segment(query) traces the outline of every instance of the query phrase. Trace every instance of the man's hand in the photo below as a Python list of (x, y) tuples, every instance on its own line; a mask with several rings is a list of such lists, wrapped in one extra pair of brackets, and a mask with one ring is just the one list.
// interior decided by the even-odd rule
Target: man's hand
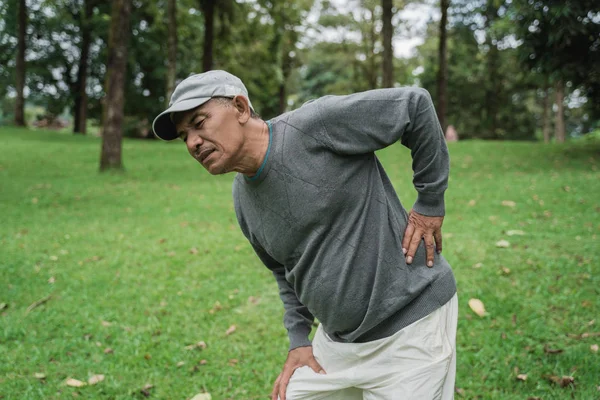
[(280, 400), (286, 400), (286, 392), (288, 384), (292, 375), (296, 369), (304, 366), (308, 366), (311, 368), (317, 373), (325, 374), (325, 372), (313, 356), (312, 346), (308, 346), (304, 347), (299, 347), (292, 350), (288, 353), (288, 356), (281, 373), (276, 380), (271, 395), (271, 400), (278, 400), (278, 395)]
[(412, 210), (409, 213), (408, 225), (405, 231), (402, 243), (402, 250), (406, 258), (407, 264), (411, 264), (418, 247), (422, 239), (424, 239), (426, 250), (427, 266), (432, 268), (434, 260), (434, 250), (437, 249), (438, 255), (442, 250), (442, 234), (441, 229), (444, 217), (430, 217), (419, 214)]

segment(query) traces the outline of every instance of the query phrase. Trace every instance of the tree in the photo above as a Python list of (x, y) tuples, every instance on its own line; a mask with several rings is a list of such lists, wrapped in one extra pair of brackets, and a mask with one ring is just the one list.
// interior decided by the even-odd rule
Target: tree
[(106, 90), (106, 96), (104, 100), (104, 109), (103, 134), (100, 170), (115, 169), (122, 169), (122, 159), (121, 155), (123, 119), (125, 76), (127, 63), (127, 46), (130, 34), (129, 25), (132, 5), (130, 0), (113, 0), (112, 7), (111, 23), (109, 35), (109, 53), (107, 65)]
[(170, 98), (175, 88), (176, 70), (177, 52), (177, 21), (176, 17), (177, 7), (176, 0), (168, 0), (167, 10), (168, 18), (168, 55), (167, 78), (165, 102), (168, 104)]
[(393, 53), (392, 41), (393, 35), (392, 17), (393, 15), (393, 4), (392, 0), (382, 0), (382, 20), (383, 26), (382, 31), (383, 53), (383, 76), (382, 87), (393, 87), (394, 82)]
[(561, 114), (563, 109), (564, 85), (570, 81), (573, 87), (582, 87), (588, 98), (587, 107), (592, 119), (600, 119), (600, 24), (597, 11), (597, 0), (583, 0), (562, 2), (551, 0), (514, 0), (510, 15), (518, 38), (522, 41), (519, 51), (521, 63), (531, 71), (549, 78), (556, 91), (555, 96), (558, 108), (556, 132), (559, 136), (556, 140), (561, 140), (564, 123)]
[(92, 30), (93, 32), (92, 17), (94, 8), (98, 0), (83, 0), (83, 10), (79, 10), (78, 14), (74, 14), (78, 16), (81, 35), (80, 55), (78, 64), (77, 79), (74, 88), (74, 117), (73, 132), (78, 133), (85, 134), (87, 130), (87, 110), (88, 104), (87, 87), (87, 83), (89, 59), (90, 46), (92, 41)]
[(440, 0), (441, 14), (439, 40), (439, 50), (438, 55), (439, 61), (439, 65), (437, 81), (437, 96), (438, 100), (437, 109), (438, 118), (444, 133), (446, 129), (447, 97), (446, 93), (448, 75), (447, 68), (447, 21), (448, 11), (450, 0)]
[(215, 0), (200, 0), (200, 7), (204, 16), (205, 26), (203, 50), (203, 70), (206, 71), (212, 70), (213, 66), (213, 53), (214, 31)]
[(15, 86), (17, 94), (15, 106), (15, 124), (18, 126), (26, 126), (24, 110), (24, 92), (26, 69), (25, 59), (26, 37), (27, 13), (26, 0), (19, 0), (18, 15), (18, 33), (17, 37), (18, 43), (18, 47), (15, 70), (16, 82)]

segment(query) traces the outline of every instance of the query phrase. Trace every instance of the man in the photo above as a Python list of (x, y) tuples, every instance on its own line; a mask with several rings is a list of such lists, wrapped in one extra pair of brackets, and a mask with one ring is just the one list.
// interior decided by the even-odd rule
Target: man
[[(417, 87), (375, 90), (346, 96), (326, 96), (266, 122), (255, 114), (242, 81), (225, 71), (212, 71), (188, 77), (175, 88), (169, 107), (153, 121), (154, 133), (163, 140), (183, 139), (190, 154), (213, 175), (237, 171), (233, 187), (235, 210), (241, 229), (264, 264), (274, 273), (285, 309), (284, 322), (290, 341), (289, 354), (271, 394), (273, 400), (324, 399), (414, 400), (453, 399), (455, 368), (455, 339), (457, 312), (456, 285), (450, 266), (441, 255), (445, 192), (449, 168), (446, 144), (429, 93)], [(410, 213), (406, 213), (390, 181), (374, 152), (398, 141), (411, 149), (414, 185), (419, 195)], [(315, 316), (321, 322), (311, 343), (309, 336)]]

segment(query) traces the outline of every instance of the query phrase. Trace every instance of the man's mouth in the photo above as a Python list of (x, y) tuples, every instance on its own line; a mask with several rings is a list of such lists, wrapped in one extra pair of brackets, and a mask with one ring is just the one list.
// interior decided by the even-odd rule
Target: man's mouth
[(200, 163), (203, 163), (206, 158), (216, 150), (214, 149), (210, 148), (212, 149), (204, 149), (199, 152), (196, 157), (197, 159)]

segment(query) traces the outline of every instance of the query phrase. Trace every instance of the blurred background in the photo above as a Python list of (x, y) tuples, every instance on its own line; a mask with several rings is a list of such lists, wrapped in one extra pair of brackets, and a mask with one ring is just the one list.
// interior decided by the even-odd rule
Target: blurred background
[[(450, 138), (509, 139), (513, 140), (560, 141), (585, 135), (599, 136), (600, 104), (600, 12), (597, 1), (513, 0), (234, 0), (1, 0), (0, 13), (0, 123), (69, 130), (76, 134), (106, 135), (114, 145), (103, 147), (115, 150), (122, 136), (151, 138), (151, 121), (166, 105), (175, 85), (190, 74), (213, 69), (226, 69), (245, 81), (256, 109), (265, 119), (300, 106), (304, 101), (327, 94), (343, 94), (377, 88), (412, 85), (426, 88), (433, 96), (441, 123)], [(105, 165), (119, 168), (118, 156)]]

